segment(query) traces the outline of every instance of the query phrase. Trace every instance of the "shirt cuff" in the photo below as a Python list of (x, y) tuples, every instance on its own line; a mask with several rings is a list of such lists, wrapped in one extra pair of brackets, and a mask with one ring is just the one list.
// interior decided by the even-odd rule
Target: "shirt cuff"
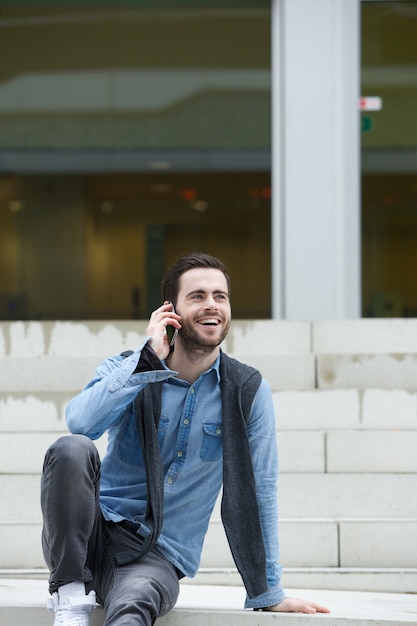
[(245, 603), (245, 608), (255, 609), (259, 609), (269, 607), (278, 604), (284, 600), (286, 596), (284, 591), (280, 585), (271, 588), (266, 592), (252, 599), (247, 596)]
[[(111, 376), (108, 382), (108, 390), (112, 393), (116, 392), (123, 387), (135, 387), (140, 384), (145, 384), (167, 380), (169, 378), (178, 374), (166, 367), (158, 358), (154, 352), (154, 356), (149, 352), (142, 363), (144, 369), (139, 371), (135, 371), (141, 360), (141, 355), (150, 338), (148, 335), (138, 350), (131, 353), (128, 350), (127, 354), (120, 365), (120, 356), (116, 357), (119, 361), (120, 367), (114, 370), (114, 378)], [(156, 365), (157, 361), (159, 365), (159, 369), (145, 369), (145, 365)], [(151, 350), (150, 345), (147, 349)]]

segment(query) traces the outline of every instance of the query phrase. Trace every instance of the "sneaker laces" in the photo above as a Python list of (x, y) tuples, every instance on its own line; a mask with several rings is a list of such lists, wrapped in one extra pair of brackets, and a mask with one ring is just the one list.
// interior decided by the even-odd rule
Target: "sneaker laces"
[(89, 626), (89, 612), (87, 613), (84, 608), (76, 607), (71, 607), (61, 606), (56, 609), (55, 614), (54, 626)]

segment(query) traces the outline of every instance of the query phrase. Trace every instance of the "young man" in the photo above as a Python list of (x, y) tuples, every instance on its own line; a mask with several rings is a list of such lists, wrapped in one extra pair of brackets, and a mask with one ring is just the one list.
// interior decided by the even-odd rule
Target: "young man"
[[(225, 355), (219, 348), (231, 324), (230, 282), (222, 261), (205, 254), (193, 254), (179, 259), (168, 271), (163, 282), (163, 305), (151, 314), (144, 343), (134, 352), (107, 359), (97, 370), (95, 378), (67, 405), (67, 423), (73, 435), (60, 438), (46, 453), (41, 495), (44, 520), (43, 539), (44, 556), (50, 570), (50, 606), (55, 612), (55, 625), (86, 626), (97, 599), (105, 608), (107, 626), (148, 626), (175, 606), (181, 577), (195, 575), (211, 513), (223, 484), (222, 517), (232, 554), (247, 590), (246, 608), (274, 611), (312, 613), (329, 611), (325, 607), (295, 598), (286, 598), (280, 582), (277, 523), (277, 460), (275, 424), (271, 391), (259, 372)], [(99, 437), (108, 430), (108, 451), (101, 465), (92, 440)], [(166, 328), (179, 330), (174, 346), (170, 346)]]

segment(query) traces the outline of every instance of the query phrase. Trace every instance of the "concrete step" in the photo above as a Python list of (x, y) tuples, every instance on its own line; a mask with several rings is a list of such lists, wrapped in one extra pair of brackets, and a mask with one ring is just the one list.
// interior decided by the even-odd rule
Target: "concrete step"
[[(294, 519), (280, 518), (279, 526), (281, 562), (288, 567), (331, 567), (412, 568), (417, 566), (417, 518), (395, 519), (391, 518), (303, 519)], [(233, 562), (221, 521), (217, 519), (211, 519), (205, 541), (201, 561), (201, 567), (234, 567)]]
[[(269, 354), (249, 353), (241, 354), (231, 353), (231, 356), (238, 356), (244, 362), (249, 363), (260, 370), (268, 381), (274, 391), (303, 390), (314, 390), (317, 386), (322, 390), (339, 389), (376, 389), (417, 391), (417, 354), (394, 355), (390, 354), (290, 354)], [(107, 356), (120, 353), (124, 348), (119, 348), (115, 351), (94, 356), (85, 356), (80, 349), (80, 354), (75, 356), (41, 355), (34, 359), (28, 356), (0, 356), (0, 378), (2, 382), (2, 391), (13, 393), (24, 391), (31, 392), (47, 391), (58, 392), (70, 389), (80, 389), (93, 378), (97, 366)]]
[[(281, 561), (285, 567), (326, 568), (411, 568), (416, 567), (417, 519), (388, 519), (304, 520), (282, 518), (280, 522), (280, 535)], [(41, 522), (31, 523), (11, 521), (7, 522), (0, 522), (0, 544), (2, 548), (0, 556), (0, 568), (44, 568), (44, 561), (41, 549)], [(233, 568), (234, 564), (221, 522), (217, 520), (211, 520), (204, 545), (201, 560), (201, 568)]]
[[(304, 567), (283, 567), (283, 579), (285, 586), (290, 588), (350, 591), (384, 592), (389, 593), (408, 593), (413, 594), (417, 593), (417, 568), (353, 568), (331, 567), (326, 568)], [(195, 578), (189, 581), (184, 578), (184, 583), (204, 585), (240, 586), (241, 582), (239, 574), (235, 568), (201, 568)]]
[[(416, 410), (417, 393), (400, 390), (370, 389), (335, 389), (329, 390), (316, 389), (309, 391), (277, 391), (273, 392), (277, 426), (278, 433), (285, 431), (332, 432), (340, 430), (349, 431), (386, 431), (417, 430)], [(23, 389), (19, 391), (5, 391), (3, 381), (0, 393), (0, 432), (67, 432), (64, 414), (67, 403), (80, 389), (67, 387), (66, 391), (30, 391)]]
[[(224, 346), (228, 353), (301, 354), (311, 352), (325, 354), (364, 354), (368, 353), (383, 354), (398, 354), (417, 353), (417, 319), (375, 319), (304, 321), (282, 320), (234, 320)], [(147, 320), (109, 321), (58, 322), (52, 321), (0, 322), (0, 355), (38, 356), (42, 354), (72, 355), (83, 354), (93, 355), (112, 354), (139, 344), (146, 332)]]
[[(417, 319), (373, 319), (299, 321), (285, 320), (234, 320), (225, 344), (228, 352), (238, 354), (245, 352), (296, 354), (311, 352), (332, 354), (353, 353), (390, 353), (394, 354), (417, 353)], [(55, 322), (56, 321), (0, 322), (0, 356), (4, 354), (37, 356), (41, 354), (111, 354), (121, 346), (122, 350), (138, 344), (145, 335), (148, 322), (144, 320), (134, 320), (124, 321), (111, 321)]]
[[(283, 581), (286, 587), (292, 588), (305, 589), (349, 591), (364, 591), (369, 592), (413, 594), (417, 593), (417, 568), (360, 568), (324, 567), (320, 568), (310, 567), (283, 567)], [(234, 587), (238, 587), (242, 585), (241, 577), (235, 567), (201, 567), (193, 579), (184, 578), (181, 582), (182, 585), (192, 585)], [(27, 580), (40, 580), (47, 581), (49, 577), (49, 571), (44, 567), (27, 569), (21, 568), (0, 569), (0, 579)]]
[[(416, 320), (367, 320), (307, 322), (276, 320), (235, 320), (223, 347), (226, 352), (259, 367), (271, 384), (273, 390), (356, 389), (417, 390), (417, 342), (415, 336)], [(2, 391), (17, 392), (63, 391), (82, 387), (92, 376), (96, 366), (105, 357), (140, 345), (146, 330), (147, 321), (109, 322), (4, 322), (0, 324), (0, 376)]]
[[(349, 626), (398, 626), (402, 624), (417, 624), (417, 596), (409, 594), (390, 594), (325, 590), (309, 590), (287, 589), (287, 595), (300, 597), (326, 605), (331, 610), (331, 614), (316, 614), (312, 616), (297, 614), (279, 614), (261, 613), (242, 609), (245, 595), (242, 586), (210, 586), (181, 584), (180, 596), (176, 607), (167, 615), (157, 621), (162, 626), (181, 626), (186, 622), (197, 623), (201, 626), (243, 626), (258, 626), (265, 620), (279, 620), (279, 626)], [(45, 604), (47, 589), (45, 581), (36, 580), (2, 579), (0, 583), (0, 626), (42, 626), (53, 623), (53, 614), (46, 611)], [(91, 626), (102, 626), (104, 616), (102, 608), (98, 608), (92, 613)]]
[[(279, 492), (280, 519), (354, 519), (358, 518), (375, 519), (417, 519), (417, 474), (308, 474), (304, 473), (284, 474), (280, 475)], [(2, 502), (0, 517), (1, 522), (14, 521), (38, 522), (41, 518), (39, 502), (39, 492), (40, 478), (39, 474), (0, 474), (0, 498)], [(214, 512), (215, 517), (220, 518), (216, 508)]]
[[(146, 335), (148, 320), (136, 320), (124, 321), (117, 320), (111, 321), (61, 322), (0, 322), (0, 356), (38, 357), (42, 355), (59, 356), (106, 356), (139, 346)], [(312, 323), (307, 321), (271, 320), (235, 320), (223, 345), (226, 352), (238, 354), (249, 353), (280, 354), (304, 354), (312, 351)], [(412, 351), (417, 342), (413, 338), (414, 328), (410, 328), (406, 351)], [(385, 341), (381, 345), (389, 347), (391, 352), (392, 344)], [(387, 328), (384, 328), (383, 338), (388, 336)]]
[[(417, 448), (417, 430), (380, 430), (378, 431), (334, 431), (326, 433), (315, 431), (284, 431), (278, 433), (280, 456), (280, 474), (379, 474), (417, 474), (417, 456), (413, 453)], [(68, 434), (67, 429), (61, 432), (27, 431), (0, 432), (0, 474), (25, 474), (40, 473), (45, 453), (50, 444), (63, 434)], [(106, 436), (95, 442), (102, 456), (106, 449)]]
[[(280, 482), (280, 531), (281, 561), (286, 567), (401, 568), (412, 568), (416, 566), (417, 525), (416, 474), (369, 475), (351, 474), (282, 474)], [(41, 515), (39, 500), (40, 474), (6, 474), (0, 474), (0, 499), (2, 503), (0, 518), (0, 543), (3, 547), (0, 556), (0, 568), (26, 568), (43, 567), (44, 563), (40, 547)], [(234, 567), (224, 534), (218, 502), (212, 517), (202, 555), (202, 567)], [(14, 451), (10, 446), (7, 451), (12, 466), (19, 453), (19, 446)], [(386, 493), (396, 493), (395, 499), (387, 498)], [(18, 552), (13, 548), (19, 544)], [(26, 454), (31, 459), (29, 449)]]
[[(14, 394), (23, 391), (32, 393), (49, 391), (54, 392), (64, 392), (70, 389), (81, 389), (90, 380), (94, 377), (96, 368), (107, 356), (118, 354), (123, 351), (123, 347), (108, 353), (103, 353), (96, 356), (85, 356), (80, 347), (80, 353), (74, 356), (50, 355), (41, 355), (35, 359), (28, 356), (10, 356), (0, 357), (0, 380), (2, 380), (2, 391)], [(311, 390), (315, 388), (315, 358), (313, 354), (268, 355), (246, 354), (241, 357), (242, 361), (250, 364), (260, 369), (270, 384), (273, 390)], [(417, 386), (411, 384), (411, 389), (415, 390)], [(409, 387), (400, 385), (400, 389)], [(405, 382), (409, 383), (410, 375)], [(134, 349), (138, 344), (132, 344)]]

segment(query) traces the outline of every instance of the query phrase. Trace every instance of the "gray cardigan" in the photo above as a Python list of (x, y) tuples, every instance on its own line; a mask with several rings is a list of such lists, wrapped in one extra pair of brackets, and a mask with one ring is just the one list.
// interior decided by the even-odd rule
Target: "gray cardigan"
[[(257, 370), (238, 361), (221, 352), (220, 372), (222, 403), (223, 457), (223, 493), (221, 509), (222, 520), (231, 551), (237, 568), (250, 598), (256, 597), (267, 591), (266, 566), (266, 557), (255, 486), (255, 480), (246, 428), (253, 400), (262, 379), (261, 375)], [(147, 510), (144, 522), (150, 530), (141, 547), (141, 554), (145, 554), (155, 543), (162, 528), (163, 502), (163, 477), (157, 433), (160, 416), (162, 383), (153, 383), (145, 387), (136, 397), (134, 402), (137, 424), (142, 445), (146, 470), (148, 495)]]

